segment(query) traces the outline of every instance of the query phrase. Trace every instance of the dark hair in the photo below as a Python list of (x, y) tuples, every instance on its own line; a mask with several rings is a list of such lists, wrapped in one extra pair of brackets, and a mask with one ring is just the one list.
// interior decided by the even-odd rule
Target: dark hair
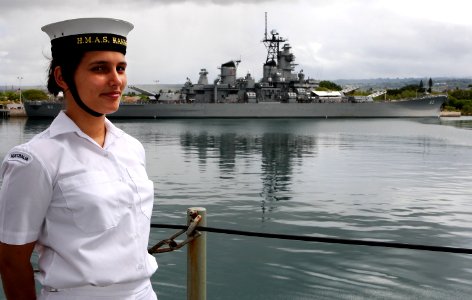
[(49, 65), (48, 75), (47, 88), (49, 92), (55, 96), (57, 96), (60, 91), (65, 92), (57, 83), (55, 79), (54, 72), (55, 68), (59, 66), (61, 70), (64, 81), (70, 86), (74, 85), (74, 75), (84, 55), (85, 51), (72, 51), (68, 53), (64, 53), (64, 55), (57, 55), (51, 59), (50, 66)]

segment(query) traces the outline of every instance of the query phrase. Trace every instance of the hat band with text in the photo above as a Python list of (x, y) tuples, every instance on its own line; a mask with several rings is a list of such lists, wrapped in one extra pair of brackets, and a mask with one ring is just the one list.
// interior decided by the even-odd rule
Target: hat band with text
[(116, 51), (121, 53), (126, 54), (127, 38), (122, 36), (106, 33), (91, 33), (89, 34), (84, 34), (74, 35), (56, 38), (51, 41), (51, 45), (52, 55), (54, 57), (59, 54), (66, 54), (62, 51), (66, 50), (77, 51)]

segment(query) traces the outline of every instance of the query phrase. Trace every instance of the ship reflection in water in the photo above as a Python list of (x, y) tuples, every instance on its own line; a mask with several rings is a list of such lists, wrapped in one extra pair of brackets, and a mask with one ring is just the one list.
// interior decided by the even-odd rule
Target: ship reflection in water
[[(240, 136), (235, 133), (223, 133), (216, 135), (210, 135), (206, 132), (194, 133), (187, 132), (181, 136), (181, 145), (185, 154), (189, 155), (194, 152), (198, 153), (198, 164), (201, 169), (205, 171), (208, 157), (213, 158), (217, 152), (220, 179), (234, 180), (235, 173), (238, 172), (237, 157), (243, 158), (251, 156), (253, 161), (260, 161), (260, 175), (261, 189), (260, 194), (262, 212), (270, 211), (276, 206), (276, 202), (290, 200), (292, 196), (291, 186), (292, 172), (292, 164), (302, 164), (302, 155), (313, 155), (316, 147), (315, 138), (310, 136), (297, 136), (287, 133), (265, 133), (260, 136)], [(259, 160), (253, 156), (260, 156)]]

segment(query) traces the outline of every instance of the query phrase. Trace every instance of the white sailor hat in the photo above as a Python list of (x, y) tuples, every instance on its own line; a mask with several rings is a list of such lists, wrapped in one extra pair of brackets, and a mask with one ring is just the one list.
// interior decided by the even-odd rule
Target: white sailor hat
[(127, 36), (134, 26), (130, 23), (122, 20), (109, 18), (80, 18), (62, 21), (46, 25), (41, 28), (44, 32), (48, 34), (51, 40), (51, 49), (53, 58), (64, 55), (71, 51), (83, 51), (106, 50), (117, 51), (126, 54)]

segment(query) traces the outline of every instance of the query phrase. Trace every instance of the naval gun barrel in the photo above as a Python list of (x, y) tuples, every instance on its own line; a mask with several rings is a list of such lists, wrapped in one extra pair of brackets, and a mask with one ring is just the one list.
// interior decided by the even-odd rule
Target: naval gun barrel
[(157, 100), (159, 98), (159, 94), (154, 93), (156, 92), (151, 92), (147, 90), (134, 86), (130, 85), (129, 88), (138, 92), (147, 96), (151, 96), (155, 98)]

